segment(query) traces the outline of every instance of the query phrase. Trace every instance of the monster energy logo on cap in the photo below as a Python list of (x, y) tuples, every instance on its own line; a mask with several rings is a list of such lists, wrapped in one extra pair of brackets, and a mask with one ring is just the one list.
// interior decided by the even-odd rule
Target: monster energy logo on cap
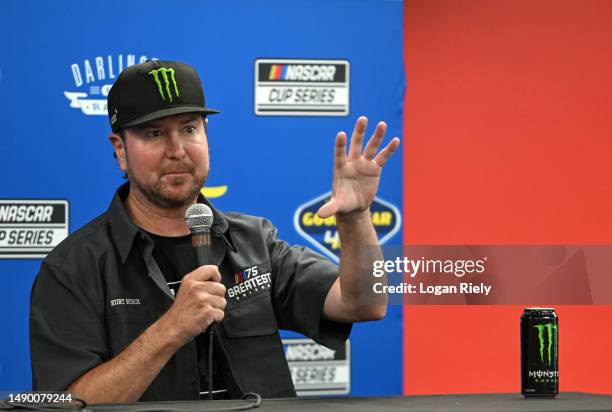
[[(547, 356), (547, 362), (548, 366), (551, 366), (552, 354), (552, 349), (554, 341), (557, 341), (557, 324), (549, 323), (532, 326), (538, 330), (538, 334), (539, 348), (540, 358), (543, 364), (545, 361), (545, 345), (547, 348), (546, 352)], [(544, 332), (546, 331), (546, 337)]]
[(121, 128), (137, 126), (156, 119), (187, 113), (201, 113), (206, 115), (218, 113), (216, 110), (206, 107), (203, 88), (199, 77), (193, 67), (180, 62), (152, 60), (130, 66), (121, 73), (108, 94), (108, 113), (111, 126), (114, 132)]
[[(170, 80), (172, 83), (174, 92), (176, 97), (180, 97), (179, 90), (176, 82), (175, 75), (175, 70), (172, 68), (168, 68), (160, 67), (159, 69), (155, 69), (148, 72), (148, 74), (153, 76), (156, 84), (157, 84), (160, 95), (165, 102), (166, 98), (165, 93), (171, 103), (173, 100), (172, 91), (170, 87)], [(161, 74), (164, 83), (163, 87), (159, 75)]]

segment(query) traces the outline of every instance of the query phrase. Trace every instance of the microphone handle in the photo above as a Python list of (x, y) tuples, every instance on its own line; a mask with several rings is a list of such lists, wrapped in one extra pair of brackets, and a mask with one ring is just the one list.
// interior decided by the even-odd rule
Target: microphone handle
[(196, 256), (196, 262), (198, 267), (200, 267), (209, 264), (208, 257), (209, 259), (209, 249), (211, 245), (210, 231), (204, 231), (206, 232), (197, 233), (192, 235), (192, 245), (194, 249)]
[[(209, 250), (211, 245), (210, 232), (208, 229), (199, 233), (194, 233), (192, 236), (192, 243), (196, 256), (197, 266), (200, 267), (209, 264)], [(209, 400), (213, 400), (213, 387), (212, 364), (213, 360), (212, 358), (213, 352), (215, 323), (213, 322), (207, 329), (208, 341), (208, 355), (207, 353), (208, 361), (207, 375), (208, 385), (208, 396)]]

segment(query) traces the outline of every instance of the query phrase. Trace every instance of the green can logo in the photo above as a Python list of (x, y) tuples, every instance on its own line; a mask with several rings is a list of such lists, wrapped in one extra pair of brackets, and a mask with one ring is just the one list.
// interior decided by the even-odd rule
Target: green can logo
[[(556, 351), (556, 343), (558, 342), (557, 331), (557, 325), (551, 323), (547, 323), (532, 326), (538, 331), (539, 351), (542, 364), (545, 364), (550, 367), (552, 363), (552, 357)], [(555, 351), (552, 351), (554, 347)]]

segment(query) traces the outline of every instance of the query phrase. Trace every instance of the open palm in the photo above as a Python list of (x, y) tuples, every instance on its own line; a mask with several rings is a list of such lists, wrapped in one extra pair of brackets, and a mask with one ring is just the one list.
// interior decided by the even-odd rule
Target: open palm
[(362, 151), (364, 137), (367, 125), (367, 118), (362, 116), (357, 121), (351, 137), (350, 146), (347, 154), (346, 149), (347, 137), (344, 132), (340, 132), (336, 137), (334, 160), (334, 169), (332, 189), (332, 195), (329, 201), (321, 207), (317, 213), (320, 217), (325, 218), (337, 214), (345, 214), (366, 211), (376, 195), (382, 170), (385, 164), (399, 146), (400, 142), (396, 136), (385, 148), (378, 152), (388, 126), (383, 122), (378, 123), (372, 136)]

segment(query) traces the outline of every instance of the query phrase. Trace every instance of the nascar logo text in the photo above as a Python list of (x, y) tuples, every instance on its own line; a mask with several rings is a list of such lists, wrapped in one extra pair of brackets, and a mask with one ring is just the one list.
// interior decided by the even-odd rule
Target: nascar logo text
[(335, 395), (348, 394), (350, 390), (350, 341), (346, 341), (344, 346), (335, 351), (325, 347), (309, 339), (283, 339), (283, 345), (285, 354), (291, 373), (295, 388), (299, 396), (308, 396)]
[(279, 59), (258, 59), (255, 63), (255, 114), (260, 115), (277, 115), (310, 116), (320, 115), (333, 116), (344, 116), (348, 114), (349, 106), (349, 62), (345, 60), (301, 60)]
[(68, 201), (54, 200), (0, 200), (0, 258), (42, 258), (68, 235)]

